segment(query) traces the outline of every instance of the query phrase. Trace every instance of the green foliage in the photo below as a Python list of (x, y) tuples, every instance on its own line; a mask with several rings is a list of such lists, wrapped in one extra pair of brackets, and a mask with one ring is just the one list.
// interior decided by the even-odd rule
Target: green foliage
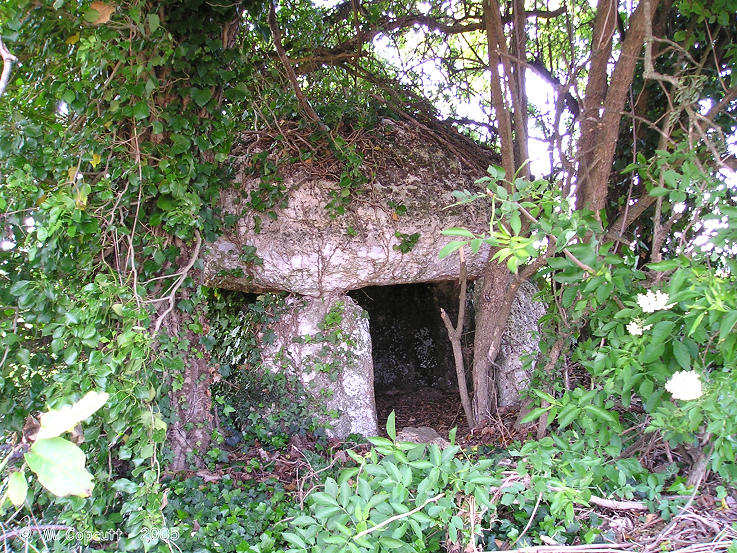
[[(589, 544), (598, 537), (597, 520), (592, 519), (590, 528), (574, 523), (574, 506), (587, 504), (593, 492), (602, 491), (624, 498), (643, 497), (665, 515), (679, 508), (661, 499), (660, 494), (671, 473), (649, 474), (634, 459), (616, 459), (622, 449), (590, 448), (573, 433), (568, 432), (555, 437), (511, 447), (509, 453), (490, 457), (469, 456), (453, 444), (443, 449), (438, 446), (395, 441), (394, 418), (390, 416), (386, 426), (390, 439), (370, 438), (374, 448), (365, 455), (347, 451), (353, 461), (325, 479), (323, 486), (309, 495), (306, 511), (290, 522), (290, 531), (284, 534), (289, 553), (345, 551), (371, 552), (388, 551), (426, 552), (443, 550), (445, 544), (477, 544), (483, 548), (495, 547), (494, 539), (517, 541), (522, 527), (535, 509), (536, 517), (523, 544), (543, 533), (562, 543), (577, 537)], [(602, 456), (613, 459), (611, 463), (601, 463)]]
[[(460, 204), (485, 198), (493, 204), (489, 233), (478, 235), (462, 228), (448, 229), (444, 234), (455, 237), (440, 253), (441, 257), (468, 246), (474, 254), (484, 242), (497, 249), (493, 259), (505, 262), (514, 273), (520, 265), (540, 262), (539, 281), (551, 283), (542, 292), (552, 308), (546, 318), (551, 330), (546, 347), (550, 349), (557, 338), (570, 348), (570, 359), (587, 370), (592, 384), (566, 389), (558, 379), (544, 389), (533, 389), (534, 400), (542, 403), (525, 417), (523, 423), (542, 418), (559, 433), (570, 428), (593, 450), (606, 443), (612, 456), (621, 448), (625, 428), (645, 423), (648, 432), (658, 432), (673, 446), (684, 444), (706, 452), (712, 469), (732, 482), (737, 476), (735, 433), (737, 406), (733, 398), (737, 383), (737, 290), (734, 276), (708, 264), (710, 255), (678, 256), (647, 266), (648, 272), (635, 268), (633, 251), (606, 241), (599, 222), (586, 213), (572, 208), (557, 187), (543, 180), (531, 182), (515, 178), (511, 191), (501, 182), (502, 171), (491, 167), (490, 176), (480, 180), (487, 186), (486, 194), (457, 193)], [(669, 199), (662, 209), (686, 201), (719, 212), (729, 196), (709, 175), (702, 173), (689, 152), (678, 148), (672, 155), (665, 152), (650, 164), (632, 164), (655, 197)], [(688, 379), (693, 390), (682, 390), (678, 382)], [(550, 382), (549, 375), (541, 375), (542, 382)], [(666, 186), (652, 187), (656, 181)]]
[[(168, 482), (169, 491), (167, 507), (164, 512), (170, 531), (180, 538), (174, 541), (181, 550), (196, 553), (221, 552), (244, 553), (268, 553), (273, 550), (267, 546), (281, 540), (281, 535), (286, 527), (284, 520), (293, 505), (292, 500), (286, 495), (277, 481), (235, 481), (226, 475), (221, 481), (207, 483), (199, 478)], [(160, 545), (157, 551), (168, 552), (168, 546)]]
[[(250, 303), (243, 294), (212, 290), (209, 308), (210, 333), (204, 340), (223, 380), (213, 386), (213, 393), (226, 430), (226, 445), (242, 447), (252, 444), (257, 440), (261, 445), (282, 448), (287, 442), (290, 435), (319, 431), (319, 427), (309, 414), (312, 407), (309, 394), (304, 390), (300, 380), (288, 370), (275, 373), (261, 366), (261, 348), (273, 342), (274, 336), (269, 324), (279, 319), (284, 309), (284, 297), (276, 294), (262, 294)], [(327, 323), (335, 324), (334, 317), (341, 317), (341, 310), (336, 310)]]

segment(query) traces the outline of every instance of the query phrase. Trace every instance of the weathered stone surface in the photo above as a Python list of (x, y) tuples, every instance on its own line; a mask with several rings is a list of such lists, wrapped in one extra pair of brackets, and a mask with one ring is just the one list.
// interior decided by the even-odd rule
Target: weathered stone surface
[[(311, 162), (299, 162), (281, 166), (268, 184), (252, 172), (253, 155), (264, 151), (258, 141), (244, 145), (242, 157), (235, 156), (236, 187), (221, 194), (219, 209), (223, 215), (236, 221), (233, 229), (206, 246), (200, 280), (210, 286), (253, 292), (280, 290), (304, 296), (290, 299), (289, 313), (273, 327), (278, 341), (264, 349), (264, 363), (273, 370), (293, 371), (316, 399), (327, 394), (325, 408), (339, 412), (330, 434), (343, 437), (352, 431), (372, 436), (376, 431), (370, 328), (360, 308), (344, 292), (367, 287), (458, 280), (459, 267), (457, 254), (439, 260), (438, 253), (450, 239), (440, 233), (450, 227), (463, 227), (480, 233), (488, 229), (490, 213), (488, 203), (480, 202), (449, 208), (456, 200), (452, 193), (457, 190), (482, 191), (475, 182), (493, 160), (463, 144), (437, 140), (404, 124), (385, 120), (371, 139), (355, 141), (365, 161), (361, 168), (367, 176), (366, 182), (355, 187), (342, 215), (335, 216), (326, 208), (341, 191), (339, 176), (342, 161), (335, 164), (337, 172)], [(521, 292), (514, 306), (498, 362), (497, 381), (500, 405), (515, 401), (529, 377), (522, 364), (523, 355), (536, 352), (536, 323), (543, 310)], [(433, 336), (421, 336), (414, 351), (396, 352), (397, 361), (410, 354), (416, 366), (429, 367), (426, 357), (442, 358), (431, 384), (439, 384), (450, 366), (445, 335), (436, 331)], [(467, 256), (468, 277), (479, 277), (491, 253), (485, 245), (478, 254)], [(322, 320), (339, 301), (344, 305), (344, 316), (337, 328), (325, 329)], [(282, 186), (286, 194), (265, 211), (256, 209), (277, 185)], [(445, 293), (434, 297), (432, 309), (441, 306), (454, 315)], [(313, 337), (338, 330), (343, 333), (327, 344)], [(401, 360), (393, 372), (403, 375)], [(261, 263), (253, 263), (254, 253)]]
[(435, 444), (442, 448), (449, 446), (451, 444), (432, 428), (428, 427), (406, 427), (399, 431), (396, 437), (397, 441), (402, 441), (416, 443)]
[[(520, 288), (514, 300), (500, 348), (500, 352), (497, 361), (497, 379), (498, 403), (500, 407), (506, 407), (514, 404), (520, 400), (520, 392), (528, 388), (532, 372), (534, 368), (534, 361), (539, 351), (538, 321), (545, 314), (545, 305), (533, 298), (538, 290), (531, 284), (525, 281)], [(529, 358), (533, 363), (526, 368), (525, 361)]]
[[(326, 178), (310, 164), (296, 164), (284, 168), (281, 176), (286, 192), (285, 202), (273, 208), (272, 217), (254, 210), (249, 203), (261, 186), (261, 179), (251, 174), (247, 155), (242, 159), (236, 187), (222, 194), (220, 209), (237, 219), (236, 228), (209, 245), (203, 272), (204, 281), (210, 285), (247, 291), (284, 290), (304, 295), (315, 296), (376, 285), (452, 280), (458, 277), (459, 267), (457, 254), (438, 260), (438, 252), (451, 239), (440, 234), (445, 229), (459, 226), (478, 231), (488, 230), (489, 213), (487, 204), (482, 202), (446, 209), (458, 200), (451, 193), (456, 190), (481, 190), (474, 181), (483, 174), (485, 167), (470, 170), (460, 159), (426, 137), (417, 136), (398, 123), (386, 122), (374, 143), (374, 149), (381, 152), (380, 164), (364, 163), (363, 170), (372, 177), (353, 193), (344, 214), (333, 217), (327, 207), (333, 194), (340, 189), (337, 179)], [(479, 275), (489, 255), (488, 248), (469, 258), (468, 267), (470, 278)], [(250, 264), (241, 257), (249, 247), (254, 248), (262, 264)]]
[[(373, 385), (373, 370), (368, 320), (363, 310), (349, 296), (334, 295), (318, 298), (288, 298), (286, 313), (268, 329), (274, 332), (277, 340), (261, 349), (263, 366), (275, 372), (283, 370), (297, 377), (314, 400), (316, 416), (329, 424), (328, 435), (341, 438), (353, 433), (377, 435), (377, 424)], [(331, 418), (330, 412), (337, 414), (337, 418)]]

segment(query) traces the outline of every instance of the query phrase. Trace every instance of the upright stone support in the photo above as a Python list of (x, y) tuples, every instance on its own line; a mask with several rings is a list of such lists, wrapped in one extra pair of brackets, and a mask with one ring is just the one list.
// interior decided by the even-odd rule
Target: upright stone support
[(525, 281), (518, 291), (511, 309), (506, 329), (504, 333), (497, 362), (496, 379), (499, 407), (507, 407), (520, 402), (520, 393), (529, 387), (530, 380), (534, 367), (534, 362), (539, 350), (539, 330), (538, 321), (545, 313), (545, 306), (533, 298), (537, 291), (535, 286)]
[(298, 379), (314, 401), (314, 417), (328, 424), (327, 434), (332, 437), (343, 438), (352, 433), (370, 436), (377, 434), (377, 419), (374, 396), (373, 364), (368, 316), (349, 296), (339, 294), (317, 297), (292, 297), (287, 300), (287, 310), (280, 319), (264, 330), (264, 334), (273, 332), (276, 339), (262, 348), (262, 362), (265, 368), (275, 372), (284, 371)]

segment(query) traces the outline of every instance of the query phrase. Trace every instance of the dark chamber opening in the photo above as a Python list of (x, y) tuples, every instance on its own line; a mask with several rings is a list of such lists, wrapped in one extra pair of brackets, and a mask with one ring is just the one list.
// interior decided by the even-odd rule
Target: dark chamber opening
[[(449, 429), (456, 425), (461, 430), (466, 424), (460, 402), (453, 353), (446, 329), (440, 315), (440, 309), (444, 308), (455, 325), (458, 312), (459, 286), (453, 282), (385, 286), (371, 286), (348, 293), (369, 315), (374, 373), (374, 387), (379, 426), (383, 431), (388, 414), (394, 409), (397, 429), (409, 426), (430, 426), (446, 437)], [(470, 367), (473, 341), (473, 313), (468, 300), (463, 337), (465, 368)]]

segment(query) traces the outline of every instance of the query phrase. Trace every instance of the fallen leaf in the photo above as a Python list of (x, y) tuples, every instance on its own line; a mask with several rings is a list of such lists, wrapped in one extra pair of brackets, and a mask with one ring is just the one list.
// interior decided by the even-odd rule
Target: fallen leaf
[(116, 10), (115, 6), (99, 1), (94, 1), (90, 4), (90, 8), (85, 16), (88, 21), (95, 25), (100, 25), (106, 23), (110, 20), (112, 13)]

